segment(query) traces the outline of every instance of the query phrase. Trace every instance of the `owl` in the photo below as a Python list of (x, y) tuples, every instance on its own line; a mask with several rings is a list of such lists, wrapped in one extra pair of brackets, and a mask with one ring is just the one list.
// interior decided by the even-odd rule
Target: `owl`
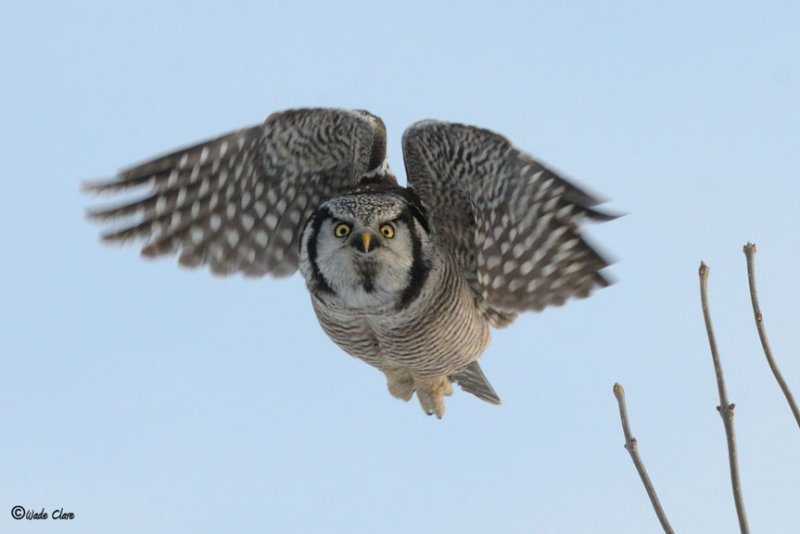
[(595, 208), (599, 201), (496, 133), (468, 125), (427, 120), (410, 125), (401, 138), (408, 187), (400, 186), (386, 159), (386, 129), (381, 119), (365, 110), (297, 109), (271, 114), (263, 124), (238, 130), (121, 171), (114, 179), (84, 184), (86, 191), (116, 194), (140, 189), (139, 197), (87, 212), (91, 219), (116, 224), (101, 236), (107, 242), (145, 241), (141, 253), (148, 258), (176, 254), (181, 266), (207, 266), (213, 274), (286, 277), (300, 269), (321, 328), (340, 348), (384, 373), (390, 394), (407, 402), (415, 393), (425, 413), (442, 418), (453, 384), (485, 401), (499, 405), (500, 399), (477, 363), (490, 339), (490, 329), (509, 325), (519, 313), (562, 304), (571, 297), (582, 298), (611, 282), (601, 272), (609, 263), (580, 235), (583, 220), (605, 221), (614, 217)]

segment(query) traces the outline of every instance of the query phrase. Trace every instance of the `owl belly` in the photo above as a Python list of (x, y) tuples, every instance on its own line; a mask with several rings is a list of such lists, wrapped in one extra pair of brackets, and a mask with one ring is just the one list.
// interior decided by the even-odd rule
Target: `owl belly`
[(381, 325), (384, 329), (381, 338), (381, 356), (388, 366), (412, 369), (417, 377), (428, 378), (449, 375), (462, 369), (475, 360), (482, 354), (489, 341), (489, 328), (485, 320), (477, 314), (470, 295), (465, 294), (455, 299), (451, 296), (432, 303), (425, 312), (406, 317), (401, 328), (394, 328), (389, 325)]
[(423, 378), (447, 376), (465, 367), (479, 357), (489, 342), (489, 325), (475, 305), (473, 295), (463, 280), (457, 277), (448, 277), (446, 272), (436, 272), (429, 278), (427, 286), (408, 307), (398, 310), (394, 307), (368, 310), (349, 309), (337, 306), (335, 302), (312, 299), (315, 311), (323, 329), (333, 341), (345, 351), (382, 370), (396, 368), (412, 370), (416, 376)]

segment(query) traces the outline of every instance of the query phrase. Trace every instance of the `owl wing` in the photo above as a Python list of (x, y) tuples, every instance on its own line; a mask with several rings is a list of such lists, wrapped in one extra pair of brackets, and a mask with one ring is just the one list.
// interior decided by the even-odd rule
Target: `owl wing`
[(599, 272), (609, 264), (581, 235), (580, 222), (586, 218), (601, 221), (614, 218), (595, 209), (598, 201), (530, 156), (514, 148), (507, 139), (493, 132), (466, 125), (423, 120), (407, 129), (403, 137), (403, 151), (409, 185), (415, 190), (428, 210), (432, 231), (442, 245), (453, 251), (483, 310), (498, 327), (510, 322), (518, 312), (542, 309), (550, 305), (562, 305), (569, 297), (586, 297), (596, 287), (608, 286), (610, 281)]
[(120, 193), (132, 189), (144, 189), (144, 194), (115, 206), (89, 210), (88, 217), (102, 221), (119, 221), (120, 225), (102, 235), (105, 241), (146, 240), (141, 254), (153, 257), (178, 252), (181, 265), (194, 266), (208, 264), (214, 274), (243, 273), (248, 276), (291, 275), (298, 267), (298, 241), (304, 224), (320, 203), (356, 184), (362, 176), (384, 164), (386, 150), (385, 127), (379, 118), (367, 112), (330, 109), (297, 109), (271, 114), (263, 124), (235, 131), (121, 171), (113, 180), (84, 184), (85, 190), (101, 193)]

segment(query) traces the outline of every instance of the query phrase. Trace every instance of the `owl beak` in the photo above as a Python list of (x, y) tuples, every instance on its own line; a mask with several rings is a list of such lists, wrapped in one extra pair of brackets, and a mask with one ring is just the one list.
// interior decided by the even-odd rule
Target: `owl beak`
[(377, 246), (376, 242), (373, 238), (372, 234), (368, 231), (364, 231), (360, 236), (355, 236), (355, 239), (353, 241), (353, 245), (360, 251), (364, 253), (368, 253), (375, 249)]

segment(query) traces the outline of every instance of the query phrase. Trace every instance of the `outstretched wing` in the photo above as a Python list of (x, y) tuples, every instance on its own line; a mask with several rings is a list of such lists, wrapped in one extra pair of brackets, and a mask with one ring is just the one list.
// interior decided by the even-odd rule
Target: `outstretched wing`
[(593, 288), (607, 286), (611, 282), (599, 272), (609, 263), (581, 237), (580, 223), (585, 218), (602, 221), (614, 218), (594, 209), (598, 201), (530, 156), (514, 148), (507, 139), (495, 133), (466, 125), (423, 120), (409, 127), (403, 135), (403, 150), (409, 185), (413, 187), (427, 207), (433, 233), (442, 245), (454, 253), (474, 291), (482, 308), (497, 326), (509, 323), (518, 312), (541, 309), (550, 305), (561, 305), (570, 297), (587, 297)]
[(119, 193), (132, 189), (144, 189), (144, 195), (115, 206), (89, 210), (88, 216), (96, 220), (121, 222), (117, 227), (103, 234), (105, 241), (147, 240), (141, 252), (146, 256), (159, 256), (178, 252), (181, 265), (196, 266), (207, 264), (215, 274), (243, 273), (248, 276), (284, 276), (294, 273), (298, 264), (298, 243), (303, 225), (320, 203), (358, 183), (362, 176), (383, 164), (386, 152), (385, 127), (379, 118), (367, 112), (330, 109), (298, 109), (271, 114), (263, 124), (239, 130), (124, 170), (112, 180), (85, 184), (87, 191)]

